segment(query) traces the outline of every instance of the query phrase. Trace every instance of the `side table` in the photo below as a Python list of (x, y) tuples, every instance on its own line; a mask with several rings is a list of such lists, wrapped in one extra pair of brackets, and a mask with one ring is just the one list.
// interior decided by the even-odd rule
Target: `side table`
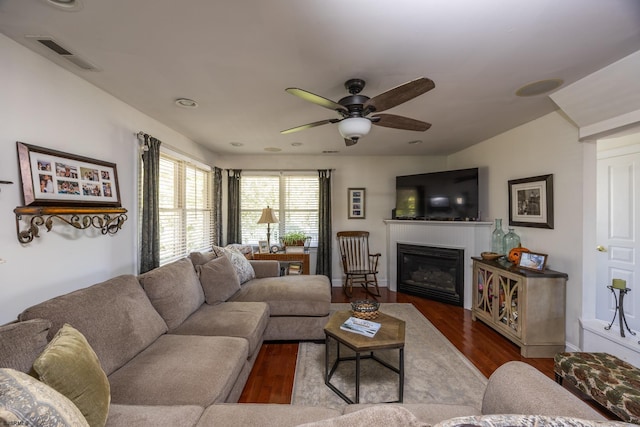
[(310, 268), (309, 253), (257, 253), (253, 255), (253, 259), (258, 260), (276, 260), (284, 263), (285, 262), (290, 263), (294, 262), (298, 262), (302, 264), (302, 274), (306, 275), (310, 275)]
[[(326, 338), (325, 347), (325, 384), (340, 397), (349, 404), (360, 403), (360, 359), (372, 359), (381, 365), (399, 374), (398, 398), (395, 402), (403, 402), (405, 325), (404, 321), (382, 313), (374, 321), (382, 325), (374, 337), (369, 338), (362, 335), (340, 329), (341, 324), (351, 316), (351, 311), (337, 311), (331, 317), (324, 329)], [(347, 360), (355, 360), (355, 398), (353, 401), (331, 383), (331, 379), (339, 363)], [(398, 349), (399, 353), (398, 367), (393, 366), (375, 356), (374, 352), (382, 349)], [(329, 347), (330, 337), (337, 342), (337, 356), (333, 366), (329, 369)], [(340, 345), (344, 345), (355, 352), (355, 356), (340, 357)]]

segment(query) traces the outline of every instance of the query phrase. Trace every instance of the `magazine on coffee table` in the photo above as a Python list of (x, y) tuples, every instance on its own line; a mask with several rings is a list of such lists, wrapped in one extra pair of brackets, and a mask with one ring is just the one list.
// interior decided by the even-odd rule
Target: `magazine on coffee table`
[(378, 330), (380, 329), (381, 325), (380, 323), (370, 321), (353, 317), (349, 317), (340, 327), (340, 329), (351, 332), (363, 335), (369, 337), (374, 337)]

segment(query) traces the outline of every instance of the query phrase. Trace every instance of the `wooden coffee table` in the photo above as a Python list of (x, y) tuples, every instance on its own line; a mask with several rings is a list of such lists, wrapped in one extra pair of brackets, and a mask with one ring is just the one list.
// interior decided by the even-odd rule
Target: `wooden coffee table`
[[(374, 337), (370, 338), (356, 333), (340, 330), (340, 325), (352, 315), (352, 311), (338, 311), (333, 314), (324, 329), (325, 335), (325, 384), (339, 396), (349, 404), (359, 403), (360, 397), (360, 359), (372, 359), (389, 369), (399, 374), (398, 400), (393, 402), (403, 402), (405, 325), (404, 321), (382, 313), (373, 321), (381, 323), (381, 327)], [(333, 375), (340, 362), (355, 360), (356, 367), (355, 378), (355, 401), (352, 400), (330, 382)], [(375, 356), (374, 351), (385, 349), (399, 349), (399, 361), (398, 368)], [(329, 370), (329, 351), (330, 337), (337, 342), (337, 356), (333, 365)], [(355, 352), (355, 356), (340, 357), (340, 345), (344, 345)]]

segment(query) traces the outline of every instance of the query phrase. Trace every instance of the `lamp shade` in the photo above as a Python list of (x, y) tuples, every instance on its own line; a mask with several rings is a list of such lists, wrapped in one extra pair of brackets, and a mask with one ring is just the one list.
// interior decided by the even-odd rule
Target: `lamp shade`
[(262, 210), (262, 213), (260, 218), (257, 223), (261, 224), (268, 223), (266, 224), (274, 223), (278, 223), (278, 220), (275, 215), (272, 208), (267, 207)]
[(346, 139), (357, 139), (368, 134), (371, 128), (371, 122), (369, 119), (356, 117), (352, 117), (350, 118), (344, 119), (338, 123), (338, 128), (341, 135)]

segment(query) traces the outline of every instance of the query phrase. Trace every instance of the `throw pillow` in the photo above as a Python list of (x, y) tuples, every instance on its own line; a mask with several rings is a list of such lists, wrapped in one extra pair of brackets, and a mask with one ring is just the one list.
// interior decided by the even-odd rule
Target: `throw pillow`
[(211, 305), (217, 304), (226, 301), (240, 289), (240, 281), (232, 264), (226, 256), (219, 257), (221, 258), (214, 259), (203, 265), (195, 266), (197, 271), (203, 288), (206, 302)]
[(387, 426), (428, 427), (430, 425), (420, 421), (407, 409), (399, 406), (391, 405), (376, 405), (354, 412), (337, 417), (327, 419), (299, 425), (298, 427), (367, 427), (374, 425)]
[(466, 427), (470, 426), (477, 427), (502, 427), (525, 426), (548, 427), (568, 426), (575, 427), (599, 427), (630, 426), (626, 423), (611, 421), (603, 421), (587, 420), (569, 417), (555, 416), (529, 415), (499, 414), (494, 414), (490, 415), (459, 417), (448, 419), (434, 425), (434, 427)]
[(207, 252), (191, 252), (188, 257), (190, 258), (194, 266), (202, 265), (212, 260), (222, 256), (224, 252), (224, 248), (216, 246), (213, 246), (211, 251)]
[(87, 421), (76, 405), (66, 397), (47, 385), (24, 373), (12, 369), (2, 368), (0, 372), (0, 426), (18, 426), (22, 425), (50, 427), (89, 427)]
[(35, 360), (33, 368), (41, 381), (67, 397), (76, 405), (92, 427), (105, 425), (108, 415), (110, 400), (110, 386), (106, 375), (102, 369), (97, 356), (83, 335), (77, 330), (68, 324), (64, 324), (39, 357)]
[(230, 249), (225, 249), (224, 252), (225, 256), (229, 259), (235, 270), (239, 278), (240, 284), (243, 284), (250, 280), (255, 279), (255, 272), (251, 264), (246, 258), (243, 254), (236, 250)]
[(11, 323), (0, 327), (0, 368), (10, 368), (27, 373), (31, 370), (34, 361), (43, 350), (47, 344), (47, 335), (51, 325), (50, 320), (38, 319), (27, 320), (27, 321)]

